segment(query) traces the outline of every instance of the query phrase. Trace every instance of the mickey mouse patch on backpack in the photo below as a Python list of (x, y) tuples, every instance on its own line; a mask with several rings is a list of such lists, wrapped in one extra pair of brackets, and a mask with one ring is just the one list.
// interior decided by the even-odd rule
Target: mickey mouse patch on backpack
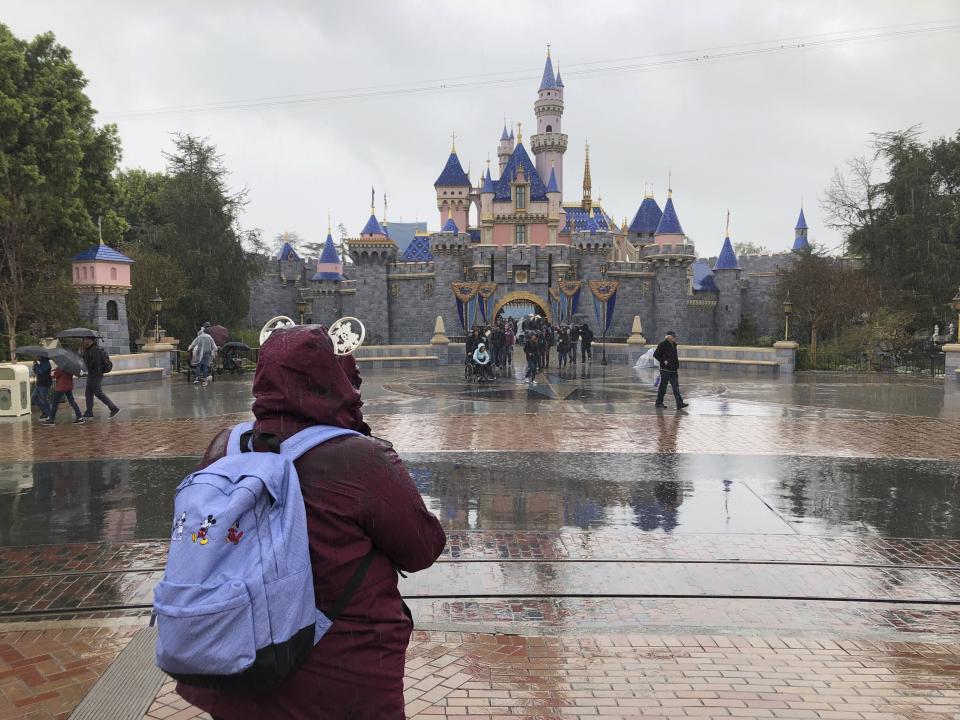
[(239, 529), (239, 517), (228, 530), (226, 540), (226, 542), (235, 544), (237, 546), (245, 533)]
[(195, 543), (199, 542), (202, 545), (206, 545), (209, 541), (208, 533), (211, 526), (217, 523), (213, 515), (208, 515), (206, 519), (201, 524), (197, 532), (191, 534), (191, 540)]

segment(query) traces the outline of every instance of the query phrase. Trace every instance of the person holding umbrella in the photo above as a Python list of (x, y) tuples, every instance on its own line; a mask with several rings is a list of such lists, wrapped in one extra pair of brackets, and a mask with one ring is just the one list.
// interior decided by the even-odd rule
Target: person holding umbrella
[(51, 363), (47, 357), (40, 357), (35, 359), (32, 369), (35, 376), (35, 387), (31, 397), (31, 402), (40, 408), (41, 413), (40, 420), (46, 420), (50, 415), (50, 411), (49, 394), (52, 383), (52, 379), (51, 375), (52, 369)]
[(72, 373), (59, 366), (52, 371), (54, 383), (54, 394), (48, 417), (40, 420), (40, 424), (54, 426), (59, 404), (65, 398), (75, 412), (74, 424), (84, 424), (85, 420), (75, 399), (73, 393), (74, 382)]
[(93, 418), (93, 402), (95, 397), (105, 404), (110, 411), (109, 415), (111, 419), (116, 417), (121, 411), (102, 390), (102, 382), (104, 374), (112, 368), (112, 364), (105, 352), (98, 344), (95, 337), (85, 337), (81, 339), (82, 355), (87, 368), (87, 377), (85, 389), (85, 397), (86, 407), (85, 418)]

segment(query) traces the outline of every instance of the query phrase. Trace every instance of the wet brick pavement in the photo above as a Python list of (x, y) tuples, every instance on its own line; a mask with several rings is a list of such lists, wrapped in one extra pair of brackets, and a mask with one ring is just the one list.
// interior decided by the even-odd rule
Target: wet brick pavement
[[(408, 581), (408, 594), (457, 595), (409, 599), (418, 627), (408, 655), (406, 687), (409, 717), (529, 718), (666, 716), (868, 718), (960, 718), (960, 541), (952, 530), (949, 488), (941, 487), (938, 539), (885, 539), (863, 514), (897, 498), (848, 475), (832, 494), (802, 499), (827, 505), (846, 501), (844, 493), (867, 493), (839, 513), (843, 525), (810, 516), (810, 525), (780, 523), (774, 535), (746, 514), (776, 512), (762, 495), (739, 502), (740, 524), (723, 534), (697, 534), (696, 500), (714, 496), (688, 487), (683, 522), (674, 532), (646, 532), (626, 524), (593, 529), (566, 527), (563, 512), (543, 526), (510, 524), (537, 511), (533, 505), (500, 510), (506, 485), (477, 513), (474, 493), (438, 493), (450, 541), (441, 565)], [(842, 458), (960, 459), (960, 413), (948, 408), (936, 383), (812, 382), (780, 383), (694, 378), (686, 385), (694, 402), (690, 412), (655, 414), (646, 404), (651, 393), (626, 371), (603, 379), (553, 379), (537, 392), (505, 387), (485, 396), (423, 373), (368, 378), (364, 386), (368, 418), (376, 433), (391, 440), (401, 453), (561, 452), (574, 464), (597, 452)], [(0, 717), (64, 718), (134, 632), (147, 622), (145, 605), (165, 554), (165, 539), (0, 547), (0, 612), (18, 612), (0, 619)], [(215, 432), (249, 417), (244, 384), (217, 383), (202, 391), (166, 383), (155, 390), (119, 390), (127, 412), (119, 421), (41, 428), (22, 422), (10, 423), (0, 462), (189, 457), (199, 455)], [(206, 717), (172, 694), (168, 684), (158, 695), (148, 715), (152, 720)], [(814, 478), (827, 490), (839, 470), (815, 464), (788, 469)], [(89, 537), (124, 538), (115, 528), (145, 521), (146, 514), (127, 514)], [(50, 512), (99, 499), (92, 494), (56, 494)], [(906, 473), (896, 492), (909, 490), (909, 464), (886, 473)], [(460, 530), (479, 518), (497, 530)], [(589, 596), (604, 591), (630, 597), (562, 597), (571, 592)], [(623, 497), (613, 492), (604, 512), (615, 511)], [(607, 494), (612, 486), (634, 480), (602, 478)], [(125, 512), (115, 495), (107, 514)], [(0, 502), (18, 498), (0, 487)], [(748, 599), (754, 593), (793, 597)], [(738, 597), (674, 597), (687, 593)], [(812, 594), (846, 599), (802, 600)], [(443, 472), (428, 483), (449, 483)], [(857, 535), (828, 536), (842, 528)]]
[[(521, 452), (550, 449), (566, 453), (594, 452), (804, 455), (834, 457), (848, 457), (960, 459), (960, 420), (897, 417), (866, 419), (810, 418), (797, 419), (769, 417), (701, 415), (669, 412), (661, 416), (620, 414), (608, 415), (565, 413), (554, 422), (533, 422), (525, 415), (498, 416), (495, 423), (483, 415), (368, 415), (374, 434), (389, 439), (400, 452), (475, 451)], [(18, 424), (12, 440), (0, 446), (0, 461), (92, 459), (201, 455), (217, 432), (249, 417), (246, 413), (216, 418), (97, 423), (78, 426), (68, 425), (54, 429)]]
[[(442, 717), (463, 720), (660, 717), (821, 718), (825, 720), (889, 720), (913, 718), (944, 720), (960, 715), (960, 646), (947, 644), (893, 643), (819, 640), (785, 637), (682, 635), (604, 635), (588, 638), (554, 638), (416, 631), (408, 651), (405, 681), (406, 715), (413, 720)], [(195, 709), (169, 713), (177, 698), (167, 685), (145, 717), (151, 720), (187, 720), (206, 717)]]

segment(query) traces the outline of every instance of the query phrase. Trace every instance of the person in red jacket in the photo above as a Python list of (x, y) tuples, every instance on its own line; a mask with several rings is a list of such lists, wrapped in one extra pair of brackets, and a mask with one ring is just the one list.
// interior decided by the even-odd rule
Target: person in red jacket
[[(403, 680), (405, 653), (413, 626), (412, 616), (399, 592), (397, 570), (413, 572), (430, 567), (443, 550), (447, 539), (438, 519), (427, 510), (416, 487), (389, 442), (372, 437), (361, 413), (360, 378), (353, 357), (336, 357), (325, 327), (300, 326), (276, 331), (261, 349), (254, 384), (254, 450), (266, 450), (271, 435), (282, 440), (309, 426), (320, 424), (347, 428), (363, 433), (333, 439), (306, 453), (295, 463), (304, 497), (317, 607), (327, 607), (341, 595), (357, 566), (372, 546), (376, 551), (368, 572), (347, 606), (302, 665), (276, 690), (259, 696), (178, 684), (179, 695), (220, 720), (268, 720), (272, 718), (387, 720), (404, 718)], [(215, 437), (201, 462), (201, 468), (224, 456), (229, 430)]]
[(75, 424), (84, 424), (84, 418), (76, 401), (73, 394), (73, 375), (65, 371), (58, 367), (52, 371), (52, 377), (54, 381), (54, 394), (50, 409), (49, 416), (45, 419), (40, 419), (40, 424), (47, 425), (54, 425), (59, 405), (64, 398), (68, 401), (75, 413), (76, 417), (74, 421)]

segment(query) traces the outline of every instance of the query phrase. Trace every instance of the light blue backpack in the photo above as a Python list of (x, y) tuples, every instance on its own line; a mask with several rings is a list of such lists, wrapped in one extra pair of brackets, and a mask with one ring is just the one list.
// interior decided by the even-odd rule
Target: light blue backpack
[(316, 609), (304, 503), (294, 461), (309, 450), (336, 437), (359, 434), (342, 428), (322, 426), (309, 427), (273, 448), (279, 452), (252, 452), (252, 421), (232, 428), (226, 456), (185, 478), (176, 489), (172, 537), (164, 576), (154, 590), (154, 616), (158, 629), (156, 653), (157, 665), (171, 676), (189, 684), (259, 693), (277, 687), (306, 657), (350, 600), (370, 566), (373, 550), (365, 557), (333, 607)]

